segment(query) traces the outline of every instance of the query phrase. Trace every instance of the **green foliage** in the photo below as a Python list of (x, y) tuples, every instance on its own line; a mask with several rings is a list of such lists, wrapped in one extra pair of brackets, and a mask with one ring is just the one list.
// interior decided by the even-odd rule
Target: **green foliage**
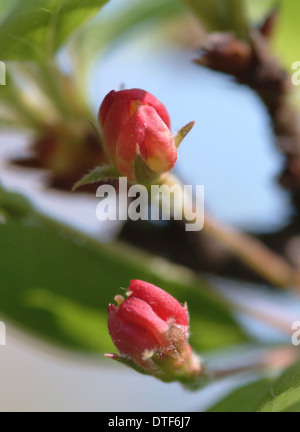
[(279, 59), (288, 70), (291, 70), (292, 63), (300, 60), (300, 49), (299, 45), (300, 29), (299, 23), (300, 9), (300, 2), (297, 0), (279, 0), (279, 14), (278, 25), (277, 25), (273, 43), (274, 49)]
[[(10, 7), (12, 7), (14, 3), (14, 0), (1, 0), (0, 5), (0, 15), (4, 14), (9, 8)], [(0, 17), (0, 22), (1, 20), (1, 15)]]
[(120, 41), (138, 25), (150, 22), (155, 25), (155, 23), (161, 22), (171, 17), (182, 14), (186, 11), (180, 0), (136, 0), (126, 3), (126, 7), (115, 10), (114, 13), (106, 14), (100, 14), (86, 26), (79, 31), (72, 40), (69, 46), (69, 50), (75, 67), (74, 73), (78, 76), (79, 83), (87, 74), (89, 69), (100, 55), (112, 48), (117, 41)]
[(246, 0), (246, 6), (247, 14), (249, 18), (254, 24), (261, 23), (274, 7), (278, 4), (278, 0)]
[(241, 39), (247, 39), (249, 30), (248, 25), (248, 19), (244, 0), (209, 0), (211, 1), (203, 0), (184, 0), (204, 24), (209, 31), (234, 31)]
[(53, 56), (58, 48), (64, 43), (67, 37), (83, 23), (96, 14), (108, 0), (15, 0), (12, 6), (1, 22), (0, 27), (0, 51), (2, 60), (20, 60), (44, 59)]
[(297, 363), (282, 374), (282, 375), (272, 386), (263, 402), (261, 404), (259, 410), (261, 412), (300, 412), (300, 363)]
[(271, 381), (267, 379), (263, 379), (258, 381), (253, 382), (235, 390), (208, 410), (208, 412), (255, 412), (258, 406), (262, 399), (268, 391), (271, 385)]

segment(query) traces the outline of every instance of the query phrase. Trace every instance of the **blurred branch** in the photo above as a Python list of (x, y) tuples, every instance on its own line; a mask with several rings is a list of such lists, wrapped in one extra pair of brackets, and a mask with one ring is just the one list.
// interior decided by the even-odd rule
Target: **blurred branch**
[[(226, 226), (205, 213), (205, 220), (204, 231), (222, 244), (251, 268), (272, 284), (290, 289), (296, 286), (298, 294), (300, 292), (300, 272), (287, 262), (284, 258), (277, 255), (256, 239), (252, 237)], [(170, 174), (164, 178), (164, 183), (171, 187), (174, 185), (182, 185), (180, 181), (174, 176)]]
[(300, 140), (299, 111), (291, 104), (291, 96), (294, 92), (290, 76), (281, 66), (272, 54), (269, 41), (275, 30), (278, 10), (269, 15), (259, 30), (252, 30), (249, 34), (250, 42), (240, 40), (234, 33), (213, 33), (208, 35), (202, 45), (204, 53), (195, 63), (217, 71), (232, 75), (238, 83), (248, 86), (256, 92), (265, 105), (270, 116), (278, 150), (285, 155), (284, 168), (279, 180), (282, 186), (289, 190), (292, 195), (293, 202), (298, 211), (300, 210)]
[(293, 364), (296, 363), (299, 358), (299, 352), (293, 347), (281, 347), (272, 349), (267, 352), (261, 353), (252, 361), (249, 361), (244, 364), (238, 364), (234, 367), (222, 368), (211, 368), (209, 372), (211, 379), (220, 379), (241, 373), (248, 372), (262, 372), (266, 370), (271, 371), (276, 371), (281, 370), (287, 368)]
[(283, 287), (290, 288), (295, 286), (299, 288), (300, 280), (300, 272), (294, 268), (282, 257), (281, 257), (269, 249), (257, 239), (251, 236), (232, 229), (206, 215), (205, 218), (205, 229), (207, 233), (221, 242), (232, 252), (239, 257), (239, 258), (272, 284)]
[(224, 302), (228, 304), (229, 307), (237, 312), (248, 315), (252, 318), (261, 322), (273, 328), (278, 330), (287, 335), (291, 337), (293, 332), (291, 322), (287, 315), (285, 316), (281, 315), (267, 307), (270, 305), (268, 304), (264, 310), (260, 310), (256, 308), (247, 306), (246, 302), (242, 303), (235, 302), (234, 300), (230, 300), (224, 299)]

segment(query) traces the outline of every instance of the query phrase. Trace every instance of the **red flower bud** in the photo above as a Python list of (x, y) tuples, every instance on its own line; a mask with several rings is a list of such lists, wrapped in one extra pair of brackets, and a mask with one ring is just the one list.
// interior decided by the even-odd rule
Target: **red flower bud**
[(199, 375), (201, 369), (199, 358), (194, 355), (188, 342), (189, 330), (189, 320), (186, 304), (184, 307), (171, 295), (159, 288), (149, 283), (138, 280), (134, 280), (130, 282), (128, 298), (124, 300), (121, 296), (115, 296), (119, 306), (110, 304), (108, 310), (108, 327), (110, 335), (121, 356), (114, 355), (106, 355), (112, 358), (127, 363), (145, 373), (156, 375), (164, 381), (179, 380), (183, 381)]
[(157, 177), (161, 174), (170, 170), (175, 166), (177, 159), (177, 148), (175, 144), (174, 138), (170, 130), (170, 121), (168, 113), (165, 107), (151, 94), (143, 90), (137, 89), (129, 89), (131, 90), (112, 91), (105, 97), (100, 108), (99, 115), (99, 119), (102, 130), (104, 146), (109, 157), (114, 164), (118, 169), (121, 175), (127, 176), (130, 181), (137, 182), (136, 164), (137, 160), (140, 157), (147, 168), (151, 172)]

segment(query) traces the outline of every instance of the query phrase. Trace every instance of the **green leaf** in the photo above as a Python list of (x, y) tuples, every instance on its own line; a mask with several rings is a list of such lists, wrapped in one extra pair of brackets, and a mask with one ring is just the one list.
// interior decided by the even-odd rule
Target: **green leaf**
[(222, 303), (217, 295), (211, 292), (209, 286), (185, 269), (179, 268), (165, 261), (119, 244), (102, 244), (37, 214), (29, 215), (27, 211), (21, 219), (8, 218), (6, 223), (0, 223), (1, 258), (0, 263), (0, 314), (2, 320), (8, 320), (42, 338), (64, 347), (89, 352), (116, 352), (107, 331), (107, 306), (120, 291), (121, 287), (127, 288), (131, 279), (137, 278), (151, 282), (168, 291), (181, 302), (188, 301), (191, 320), (191, 341), (195, 349), (201, 351), (240, 344), (249, 340), (232, 315)]
[(237, 36), (243, 39), (247, 39), (249, 35), (249, 28), (248, 17), (246, 11), (246, 7), (245, 0), (209, 0), (211, 1), (203, 0), (183, 0), (202, 21), (209, 31), (231, 31), (235, 32)]
[(108, 0), (15, 0), (13, 5), (0, 23), (0, 51), (2, 60), (12, 59), (17, 60), (46, 59), (54, 55), (58, 48), (63, 44), (73, 31), (89, 19), (93, 17)]
[(251, 20), (254, 24), (261, 23), (266, 17), (278, 4), (278, 0), (246, 0), (246, 4), (247, 14)]
[(73, 190), (73, 191), (84, 185), (97, 183), (101, 181), (106, 180), (117, 178), (119, 174), (115, 167), (108, 165), (102, 165), (104, 166), (99, 166), (93, 169), (74, 185)]
[(267, 395), (263, 401), (260, 405), (259, 412), (300, 412), (300, 363), (297, 364), (286, 370), (282, 375), (271, 387)]
[(296, 0), (279, 0), (278, 2), (280, 6), (279, 9), (278, 24), (277, 24), (273, 42), (273, 47), (279, 59), (288, 70), (290, 70), (293, 62), (300, 60), (299, 46), (300, 30), (299, 22), (300, 10), (300, 2)]
[(118, 41), (125, 37), (136, 25), (148, 22), (156, 23), (171, 17), (184, 13), (186, 9), (182, 4), (180, 0), (137, 0), (126, 5), (121, 8), (114, 10), (114, 14), (101, 14), (80, 30), (71, 41), (69, 48), (75, 67), (75, 72), (78, 77), (79, 85), (82, 85), (82, 79), (89, 71), (89, 69), (98, 58), (99, 54), (109, 50)]
[(3, 209), (9, 215), (14, 218), (20, 219), (25, 217), (32, 212), (32, 208), (31, 204), (22, 194), (16, 193), (7, 193), (0, 185), (0, 209)]
[(263, 379), (258, 381), (253, 382), (235, 390), (208, 410), (208, 412), (255, 412), (259, 404), (268, 391), (271, 385), (271, 381), (267, 379)]
[(8, 7), (12, 7), (14, 3), (15, 0), (1, 0), (0, 4), (0, 21), (2, 17), (1, 16), (3, 14), (10, 8)]

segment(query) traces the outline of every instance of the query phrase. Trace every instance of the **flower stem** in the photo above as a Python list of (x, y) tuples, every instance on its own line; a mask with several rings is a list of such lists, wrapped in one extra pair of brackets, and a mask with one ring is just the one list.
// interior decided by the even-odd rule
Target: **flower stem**
[(65, 97), (62, 82), (62, 75), (60, 71), (54, 61), (51, 59), (39, 65), (43, 77), (42, 84), (50, 100), (54, 103), (56, 108), (63, 118), (71, 118), (71, 108), (68, 103)]

